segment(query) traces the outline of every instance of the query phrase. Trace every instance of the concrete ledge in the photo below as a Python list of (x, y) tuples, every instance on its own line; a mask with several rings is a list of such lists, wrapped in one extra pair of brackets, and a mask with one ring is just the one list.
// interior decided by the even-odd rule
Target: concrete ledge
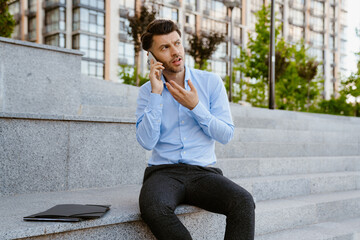
[(0, 118), (9, 119), (18, 119), (39, 120), (45, 120), (64, 121), (68, 121), (89, 122), (99, 122), (118, 123), (135, 124), (137, 119), (133, 118), (115, 118), (100, 116), (93, 116), (65, 115), (59, 115), (43, 114), (21, 113), (14, 113), (0, 112)]
[(52, 51), (61, 52), (69, 54), (79, 55), (80, 56), (84, 55), (84, 53), (80, 51), (76, 50), (58, 47), (44, 44), (40, 44), (27, 41), (23, 41), (9, 38), (0, 37), (0, 42), (3, 42), (12, 44), (17, 45), (26, 46), (34, 48), (43, 49)]
[(128, 123), (122, 121), (102, 122), (104, 119), (94, 119), (98, 122), (91, 121), (87, 118), (70, 118), (67, 122), (56, 117), (52, 120), (21, 118), (26, 116), (18, 118), (0, 118), (0, 162), (2, 166), (0, 170), (0, 196), (16, 194), (50, 191), (59, 191), (99, 187), (109, 187), (121, 184), (136, 184), (141, 183), (143, 173), (140, 169), (145, 169), (148, 157), (146, 151), (138, 144), (134, 133), (136, 125), (132, 122)]
[[(138, 202), (138, 198), (141, 186), (139, 185), (124, 185), (112, 188), (94, 189), (78, 191), (74, 191), (50, 193), (43, 193), (20, 195), (9, 197), (0, 197), (2, 203), (0, 207), (3, 219), (7, 220), (0, 223), (0, 239), (12, 239), (30, 237), (91, 228), (137, 221), (141, 220), (139, 212)], [(66, 203), (81, 204), (96, 204), (111, 205), (111, 209), (103, 218), (75, 223), (32, 222), (22, 221), (23, 217), (43, 211), (57, 204), (68, 204)], [(176, 210), (176, 214), (180, 214), (195, 213), (203, 210), (191, 206), (181, 205)]]
[[(83, 191), (31, 194), (0, 198), (2, 217), (7, 220), (0, 223), (0, 239), (13, 239), (31, 237), (42, 239), (51, 235), (51, 239), (60, 239), (55, 234), (64, 234), (72, 239), (81, 239), (81, 237), (76, 238), (72, 237), (78, 235), (78, 230), (85, 231), (80, 235), (85, 236), (87, 231), (93, 233), (91, 239), (107, 236), (106, 239), (127, 239), (120, 230), (125, 223), (126, 234), (134, 239), (152, 239), (146, 226), (142, 223), (139, 215), (138, 200), (140, 185), (124, 185), (114, 188), (94, 189)], [(256, 234), (261, 235), (312, 224), (317, 224), (321, 222), (336, 221), (346, 218), (353, 218), (360, 217), (360, 191), (349, 191), (336, 193), (312, 195), (281, 200), (275, 200), (258, 202), (256, 210)], [(93, 204), (112, 204), (111, 210), (102, 219), (73, 223), (27, 222), (23, 221), (22, 217), (42, 211), (55, 205), (66, 203)], [(222, 215), (212, 214), (195, 207), (182, 205), (177, 208), (176, 212), (191, 230), (192, 232), (197, 230), (200, 237), (194, 239), (222, 239), (225, 226), (225, 219)], [(206, 230), (205, 226), (209, 226), (210, 230)]]

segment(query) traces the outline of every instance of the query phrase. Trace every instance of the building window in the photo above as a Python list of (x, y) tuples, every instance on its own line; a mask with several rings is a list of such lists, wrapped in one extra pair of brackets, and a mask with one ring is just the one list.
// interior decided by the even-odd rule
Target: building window
[(37, 0), (28, 0), (28, 9), (30, 13), (33, 13), (37, 11)]
[(304, 38), (304, 28), (302, 27), (297, 26), (289, 24), (289, 38), (290, 42), (294, 43), (299, 42)]
[(134, 62), (135, 56), (134, 45), (131, 43), (119, 42), (118, 51), (119, 63), (122, 65), (127, 65), (134, 66), (135, 64), (135, 60)]
[(240, 27), (236, 27), (234, 28), (233, 37), (234, 41), (238, 42), (238, 44), (240, 44), (242, 40), (242, 29)]
[(189, 14), (188, 12), (185, 16), (185, 25), (188, 26), (195, 28), (196, 24), (195, 26), (196, 19), (195, 21), (196, 18), (194, 14)]
[(299, 9), (303, 9), (305, 4), (305, 0), (293, 0), (290, 2), (292, 7)]
[(8, 4), (8, 8), (10, 13), (13, 15), (20, 14), (20, 4), (19, 0), (15, 1), (14, 1)]
[(336, 30), (335, 32), (336, 26), (336, 25), (335, 21), (330, 21), (330, 23), (329, 30), (330, 34), (335, 34)]
[(190, 67), (190, 68), (194, 68), (195, 66), (195, 62), (192, 56), (188, 54), (186, 54), (185, 57), (185, 61), (186, 65)]
[(323, 61), (324, 56), (323, 54), (323, 50), (318, 48), (309, 48), (308, 53), (309, 51), (309, 55), (316, 58), (316, 60), (320, 62)]
[(226, 62), (222, 61), (212, 60), (210, 61), (211, 65), (211, 68), (214, 73), (218, 74), (221, 78), (225, 78), (225, 77), (227, 74), (227, 66)]
[(104, 60), (104, 39), (100, 37), (91, 36), (84, 34), (78, 34), (73, 36), (73, 49), (77, 49), (85, 53), (83, 57), (85, 58), (89, 58), (99, 60)]
[(104, 73), (104, 63), (98, 62), (94, 62), (90, 61), (82, 60), (81, 65), (81, 73), (89, 76), (94, 77), (101, 79), (103, 79)]
[(314, 15), (323, 15), (324, 13), (324, 2), (321, 2), (313, 0), (311, 2), (311, 8), (313, 12)]
[(310, 43), (311, 41), (313, 45), (319, 47), (323, 47), (324, 43), (324, 35), (321, 33), (314, 32), (310, 32)]
[(329, 38), (329, 47), (332, 51), (333, 50), (336, 48), (335, 43), (336, 43), (335, 38), (335, 37), (330, 35)]
[(120, 8), (130, 10), (128, 11), (133, 10), (135, 9), (135, 1), (133, 0), (120, 0), (120, 4), (119, 2)]
[(227, 43), (225, 42), (223, 42), (219, 44), (217, 48), (212, 57), (213, 59), (217, 59), (224, 58), (226, 55), (227, 57)]
[(258, 11), (262, 9), (260, 8), (262, 8), (264, 4), (264, 0), (252, 0), (251, 3), (251, 9), (253, 12), (257, 12)]
[(299, 26), (303, 26), (304, 24), (305, 19), (304, 14), (304, 12), (300, 10), (292, 9), (290, 9), (289, 14), (290, 18), (289, 16), (289, 22), (290, 24), (294, 24)]
[(166, 7), (167, 6), (162, 6), (159, 11), (159, 15), (161, 19), (162, 18), (170, 19), (175, 22), (178, 22), (178, 9), (174, 8)]
[(73, 31), (75, 31), (79, 30), (97, 34), (102, 35), (104, 35), (105, 30), (104, 21), (105, 21), (104, 14), (103, 12), (99, 12), (97, 11), (84, 8), (78, 8), (73, 11)]
[(211, 3), (211, 16), (217, 19), (224, 19), (227, 15), (227, 8), (222, 1), (212, 0)]
[(332, 6), (330, 8), (330, 13), (329, 14), (330, 18), (335, 18), (336, 16), (335, 8), (336, 7)]
[(82, 5), (83, 6), (87, 6), (93, 8), (104, 10), (105, 9), (104, 0), (74, 0), (73, 3), (74, 6)]
[(283, 20), (283, 11), (284, 7), (283, 4), (275, 3), (275, 7), (276, 19), (281, 20), (279, 21)]
[(323, 31), (324, 29), (324, 19), (322, 18), (311, 16), (310, 19), (310, 26), (311, 30), (316, 31)]
[(234, 8), (232, 12), (233, 16), (234, 23), (240, 25), (238, 24), (242, 24), (242, 9), (240, 8)]
[(34, 18), (29, 18), (28, 21), (28, 40), (31, 41), (35, 41), (36, 39), (36, 17), (32, 17)]
[(186, 7), (187, 6), (191, 6), (191, 10), (193, 11), (197, 11), (197, 0), (185, 0)]
[(20, 27), (20, 8), (20, 4), (19, 0), (18, 1), (14, 1), (10, 3), (9, 2), (8, 9), (9, 7), (9, 12), (13, 15), (15, 20), (16, 20), (16, 24), (14, 28), (13, 32), (11, 36), (11, 38), (15, 39), (19, 39), (21, 38)]
[(340, 46), (340, 48), (341, 52), (345, 53), (346, 51), (346, 43), (347, 41), (343, 39), (341, 39)]
[(57, 34), (45, 37), (45, 44), (55, 46), (61, 47), (65, 48), (66, 47), (65, 34), (61, 33)]
[(66, 16), (65, 12), (65, 8), (61, 7), (48, 11), (46, 11), (45, 16), (46, 33), (49, 33), (59, 31), (65, 31), (66, 29), (66, 23), (65, 25), (66, 19), (65, 21)]

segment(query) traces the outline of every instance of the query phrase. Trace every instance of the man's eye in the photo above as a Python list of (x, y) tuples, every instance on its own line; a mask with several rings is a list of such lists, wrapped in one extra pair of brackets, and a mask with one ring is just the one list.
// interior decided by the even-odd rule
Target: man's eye
[(176, 45), (180, 45), (181, 43), (180, 42), (176, 42)]

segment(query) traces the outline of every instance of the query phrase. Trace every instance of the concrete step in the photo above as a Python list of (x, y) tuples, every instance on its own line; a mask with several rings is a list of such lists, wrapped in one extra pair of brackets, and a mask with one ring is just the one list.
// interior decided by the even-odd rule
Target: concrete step
[(225, 145), (220, 144), (216, 142), (216, 152), (219, 157), (224, 158), (244, 158), (267, 157), (273, 158), (274, 157), (305, 157), (328, 156), (360, 156), (360, 146), (358, 142), (350, 143), (288, 143), (266, 142), (239, 142), (233, 141)]
[(323, 222), (344, 220), (352, 218), (358, 218), (360, 215), (360, 191), (356, 190), (357, 191), (352, 191), (331, 193), (327, 193), (297, 197), (286, 199), (257, 202), (256, 223), (256, 235), (262, 235), (280, 231)]
[(258, 201), (281, 199), (298, 196), (309, 195), (313, 194), (326, 193), (355, 190), (360, 189), (360, 172), (338, 172), (334, 173), (301, 174), (297, 175), (257, 177), (234, 179), (234, 182), (251, 192), (254, 197)]
[(282, 120), (280, 119), (299, 120), (307, 121), (310, 120), (316, 120), (335, 121), (345, 123), (354, 124), (358, 124), (360, 121), (360, 119), (356, 117), (338, 116), (339, 115), (322, 114), (302, 112), (279, 110), (276, 109), (272, 110), (266, 108), (246, 107), (240, 106), (234, 103), (230, 103), (231, 109), (232, 107), (232, 112), (233, 116), (254, 119), (275, 119)]
[(216, 166), (222, 169), (225, 176), (231, 178), (249, 177), (262, 176), (283, 175), (317, 173), (336, 172), (351, 171), (360, 171), (360, 156), (329, 156), (327, 157), (282, 157), (266, 158), (262, 157), (254, 158), (219, 158)]
[[(0, 224), (0, 239), (14, 239), (32, 237), (36, 239), (45, 239), (51, 235), (51, 239), (73, 239), (77, 237), (89, 239), (154, 239), (148, 229), (141, 220), (139, 215), (138, 200), (140, 185), (124, 185), (119, 187), (76, 191), (28, 194), (4, 197), (0, 197), (1, 202), (0, 211), (4, 220)], [(345, 192), (320, 194), (277, 200), (263, 201), (257, 202), (256, 213), (256, 232), (257, 236), (323, 222), (336, 221), (360, 217), (360, 191), (349, 191)], [(75, 223), (26, 222), (22, 220), (22, 217), (45, 210), (57, 204), (64, 204), (67, 203), (92, 204), (108, 204), (112, 205), (110, 212), (100, 219)], [(207, 212), (195, 207), (183, 205), (178, 207), (176, 211), (195, 239), (222, 239), (225, 227), (225, 217)]]
[(310, 225), (299, 228), (292, 229), (264, 235), (260, 235), (256, 236), (255, 240), (288, 240), (292, 239), (297, 240), (336, 240), (355, 240), (359, 239), (360, 233), (360, 218), (354, 218), (350, 219), (336, 221), (332, 221), (315, 224)]
[(234, 136), (232, 142), (248, 143), (255, 142), (269, 142), (273, 143), (296, 144), (338, 144), (358, 144), (360, 141), (360, 133), (353, 130), (349, 131), (334, 131), (331, 129), (321, 131), (299, 130), (275, 129), (246, 128), (236, 127), (234, 131)]

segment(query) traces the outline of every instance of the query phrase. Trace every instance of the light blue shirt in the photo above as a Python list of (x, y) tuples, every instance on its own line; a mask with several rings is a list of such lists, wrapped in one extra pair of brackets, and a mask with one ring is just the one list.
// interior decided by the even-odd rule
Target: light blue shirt
[(189, 68), (185, 65), (185, 89), (191, 91), (187, 81), (190, 79), (198, 92), (199, 102), (192, 111), (177, 102), (168, 90), (165, 84), (165, 79), (163, 74), (161, 78), (164, 83), (164, 88), (162, 94), (151, 93), (151, 86), (150, 81), (143, 85), (140, 89), (137, 101), (136, 121), (136, 137), (141, 146), (148, 150), (152, 150), (152, 155), (148, 161), (149, 165), (172, 164), (183, 163), (193, 165), (205, 166), (214, 164), (216, 162), (215, 147), (215, 140), (223, 144), (227, 143), (233, 138), (234, 127), (232, 119), (228, 100), (225, 88), (222, 80), (218, 75), (208, 72)]

